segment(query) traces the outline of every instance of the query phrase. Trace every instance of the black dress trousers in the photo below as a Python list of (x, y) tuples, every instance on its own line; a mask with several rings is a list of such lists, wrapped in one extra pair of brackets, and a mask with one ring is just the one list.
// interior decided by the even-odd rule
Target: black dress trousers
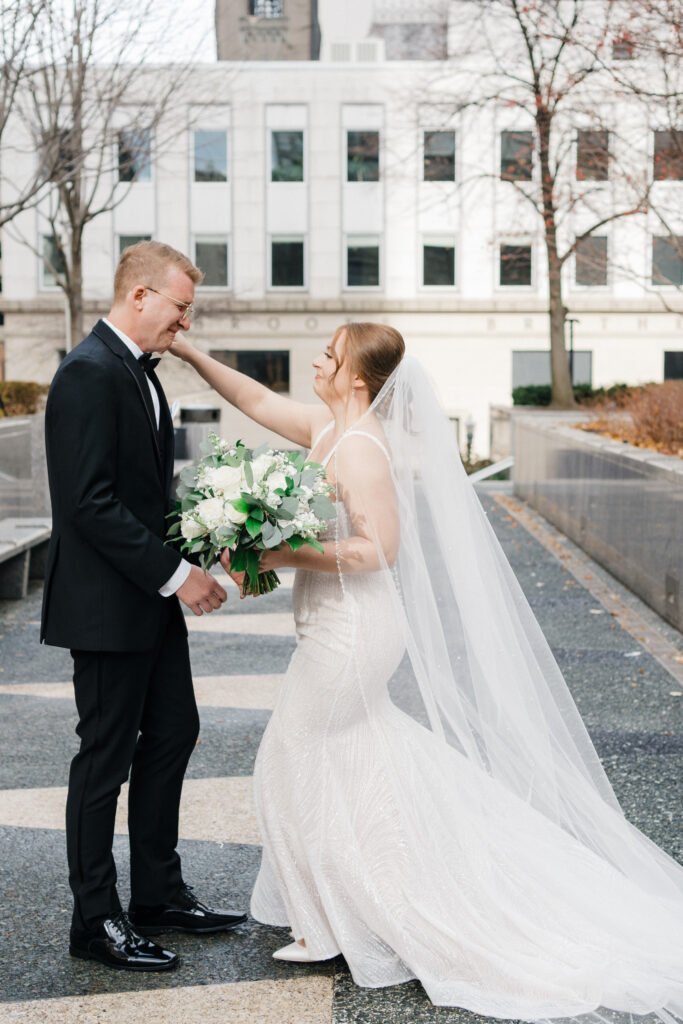
[(131, 893), (134, 903), (156, 905), (170, 901), (182, 884), (180, 859), (176, 851), (178, 839), (178, 812), (184, 773), (199, 734), (199, 722), (190, 669), (188, 643), (178, 599), (158, 597), (162, 611), (151, 650), (139, 652), (72, 651), (80, 748), (71, 765), (66, 813), (69, 878), (75, 902), (72, 929), (75, 933), (89, 933), (106, 917), (120, 909), (112, 847), (117, 800), (121, 785), (130, 777), (128, 817), (131, 860)]

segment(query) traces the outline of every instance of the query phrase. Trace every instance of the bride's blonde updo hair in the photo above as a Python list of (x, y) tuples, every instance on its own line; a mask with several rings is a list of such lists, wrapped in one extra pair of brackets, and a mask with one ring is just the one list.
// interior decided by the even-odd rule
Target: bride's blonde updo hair
[(405, 353), (405, 344), (402, 335), (395, 329), (386, 325), (369, 322), (352, 322), (339, 327), (332, 338), (331, 347), (338, 370), (342, 362), (336, 354), (336, 344), (341, 335), (345, 334), (345, 350), (343, 360), (348, 359), (351, 369), (366, 383), (371, 403), (375, 399), (390, 375), (401, 361)]

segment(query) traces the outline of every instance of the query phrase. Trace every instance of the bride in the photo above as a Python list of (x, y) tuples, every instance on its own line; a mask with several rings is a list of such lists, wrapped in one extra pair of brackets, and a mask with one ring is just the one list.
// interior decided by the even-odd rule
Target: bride
[(295, 941), (272, 955), (279, 959), (311, 962), (344, 955), (357, 985), (379, 988), (418, 978), (433, 1003), (494, 1017), (538, 1020), (579, 1016), (604, 1021), (604, 1010), (656, 1015), (668, 1024), (683, 1013), (683, 869), (626, 821), (556, 663), (462, 468), (453, 432), (419, 363), (404, 355), (404, 341), (396, 329), (359, 322), (341, 327), (314, 363), (314, 391), (324, 404), (295, 403), (176, 339), (171, 351), (194, 367), (229, 403), (322, 462), (335, 491), (337, 515), (324, 538), (324, 554), (308, 548), (264, 552), (262, 569), (296, 568), (293, 602), (298, 642), (258, 753), (253, 779), (264, 854), (250, 905), (254, 918), (270, 925), (289, 926)]

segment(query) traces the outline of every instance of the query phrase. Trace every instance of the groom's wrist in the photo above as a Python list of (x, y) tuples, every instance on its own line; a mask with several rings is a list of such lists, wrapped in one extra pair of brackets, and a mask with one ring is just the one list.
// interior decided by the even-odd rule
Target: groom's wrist
[(192, 566), (187, 560), (182, 559), (177, 569), (166, 583), (159, 590), (159, 594), (163, 597), (169, 597), (174, 595), (186, 581), (189, 577)]

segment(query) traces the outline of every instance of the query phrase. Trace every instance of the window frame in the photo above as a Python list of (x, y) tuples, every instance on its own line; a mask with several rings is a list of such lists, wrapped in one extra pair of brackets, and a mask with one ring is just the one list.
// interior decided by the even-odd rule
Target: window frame
[[(354, 128), (344, 127), (344, 176), (343, 181), (344, 185), (376, 185), (381, 183), (383, 179), (382, 138), (382, 130), (378, 128)], [(373, 134), (377, 136), (377, 178), (360, 180), (349, 177), (349, 136), (351, 133), (368, 135)]]
[[(659, 128), (652, 129), (652, 156), (651, 165), (653, 182), (679, 182), (683, 181), (683, 129)], [(680, 135), (680, 144), (681, 148), (680, 153), (677, 159), (680, 163), (681, 177), (664, 176), (660, 177), (655, 174), (656, 169), (657, 151), (657, 136), (665, 134), (670, 135)]]
[[(230, 134), (228, 128), (224, 127), (194, 126), (192, 129), (192, 137), (190, 171), (190, 181), (191, 187), (212, 188), (225, 187), (229, 185), (231, 180), (230, 171)], [(222, 133), (225, 137), (225, 170), (226, 176), (225, 180), (209, 180), (205, 181), (199, 180), (195, 177), (196, 171), (196, 155), (197, 151), (196, 142), (196, 134), (199, 132), (205, 132)]]
[[(267, 180), (268, 185), (302, 185), (307, 183), (306, 129), (302, 128), (271, 128), (268, 129), (269, 133), (269, 172)], [(302, 159), (301, 170), (302, 175), (300, 179), (274, 179), (273, 174), (275, 168), (274, 161), (275, 144), (274, 139), (275, 134), (297, 134), (301, 136), (301, 157)]]
[(39, 235), (41, 242), (40, 254), (38, 257), (39, 270), (38, 279), (38, 292), (56, 293), (64, 291), (57, 281), (49, 285), (45, 279), (45, 275), (48, 271), (43, 259), (44, 246), (45, 242), (53, 241), (53, 235), (44, 233), (42, 230)]
[[(500, 181), (517, 186), (521, 184), (531, 184), (536, 180), (537, 174), (537, 158), (535, 142), (535, 137), (533, 129), (525, 128), (504, 128), (499, 130), (498, 137), (498, 157), (497, 176)], [(530, 158), (530, 173), (529, 177), (518, 177), (512, 178), (503, 174), (503, 137), (507, 135), (522, 135), (520, 134), (531, 135)]]
[[(440, 291), (445, 292), (451, 292), (459, 287), (458, 278), (459, 264), (457, 239), (453, 233), (440, 234), (436, 233), (425, 233), (420, 236), (419, 247), (419, 253), (420, 271), (419, 275), (420, 287), (430, 294)], [(424, 266), (424, 250), (426, 246), (437, 248), (453, 248), (453, 284), (429, 284), (425, 283)]]
[[(236, 361), (238, 371), (239, 369), (239, 355), (245, 353), (249, 354), (266, 355), (284, 354), (287, 359), (287, 367), (288, 371), (287, 382), (288, 386), (287, 390), (276, 390), (265, 384), (273, 394), (290, 395), (292, 388), (292, 348), (283, 346), (262, 348), (247, 347), (242, 346), (238, 348), (211, 348), (209, 354), (223, 365), (230, 366), (219, 357), (221, 353), (228, 354), (226, 353), (234, 354), (238, 357)], [(246, 374), (250, 379), (255, 380), (251, 375)], [(238, 372), (246, 372), (242, 370)]]
[[(384, 267), (383, 262), (383, 236), (379, 234), (364, 234), (351, 232), (343, 234), (343, 290), (355, 293), (360, 292), (380, 292), (383, 288)], [(348, 278), (348, 263), (349, 241), (353, 238), (369, 238), (376, 239), (376, 247), (378, 251), (378, 284), (350, 284)], [(371, 246), (360, 246), (356, 248), (371, 248)]]
[[(436, 184), (440, 185), (451, 184), (457, 184), (458, 180), (458, 168), (457, 164), (458, 156), (458, 143), (456, 130), (453, 128), (444, 129), (444, 128), (435, 129), (423, 128), (421, 140), (421, 159), (422, 181), (429, 184)], [(426, 166), (426, 136), (441, 135), (453, 135), (453, 178), (428, 178), (425, 176)]]
[(232, 262), (231, 241), (229, 233), (212, 235), (205, 233), (199, 232), (192, 235), (192, 249), (195, 265), (200, 266), (197, 257), (197, 243), (210, 244), (211, 242), (220, 243), (224, 243), (226, 247), (226, 283), (218, 285), (208, 285), (203, 283), (197, 286), (197, 291), (204, 293), (223, 293), (231, 290), (232, 285), (231, 280)]
[[(523, 238), (502, 238), (498, 240), (497, 249), (496, 290), (507, 292), (514, 290), (533, 291), (536, 287), (536, 275), (535, 240), (527, 236)], [(528, 284), (506, 284), (501, 281), (502, 257), (502, 250), (504, 246), (521, 248), (522, 247), (528, 248), (530, 252), (530, 280)]]
[(577, 266), (578, 248), (575, 248), (571, 258), (573, 267), (572, 290), (589, 291), (592, 293), (601, 289), (605, 290), (611, 288), (611, 274), (610, 253), (611, 237), (609, 234), (587, 235), (581, 242), (587, 242), (591, 239), (605, 239), (605, 282), (600, 284), (589, 284), (579, 282), (577, 278)]
[[(576, 129), (575, 151), (576, 157), (574, 164), (574, 177), (576, 182), (602, 185), (609, 184), (610, 180), (611, 148), (611, 141), (610, 137), (612, 133), (607, 129), (585, 128)], [(581, 146), (581, 135), (604, 135), (607, 137), (606, 158), (606, 172), (605, 177), (588, 177), (579, 175), (579, 162)]]
[[(670, 289), (680, 291), (683, 285), (683, 235), (666, 236), (651, 234), (650, 257), (650, 286), (659, 289)], [(678, 239), (678, 243), (680, 250), (679, 260), (681, 268), (681, 281), (678, 283), (668, 280), (662, 281), (655, 281), (655, 242), (658, 241), (668, 242), (670, 238)]]
[[(116, 163), (117, 185), (127, 187), (137, 186), (141, 185), (149, 187), (155, 183), (154, 133), (151, 128), (137, 128), (124, 126), (116, 129), (116, 140), (115, 144), (116, 154)], [(128, 180), (120, 177), (121, 172), (120, 153), (122, 135), (131, 133), (146, 134), (149, 140), (148, 160), (149, 176), (142, 178), (134, 177)]]
[[(285, 233), (268, 234), (267, 257), (267, 292), (306, 292), (308, 288), (308, 251), (307, 236), (303, 234)], [(298, 243), (299, 241), (303, 247), (302, 261), (303, 281), (302, 285), (282, 285), (273, 283), (273, 244), (278, 243)]]

